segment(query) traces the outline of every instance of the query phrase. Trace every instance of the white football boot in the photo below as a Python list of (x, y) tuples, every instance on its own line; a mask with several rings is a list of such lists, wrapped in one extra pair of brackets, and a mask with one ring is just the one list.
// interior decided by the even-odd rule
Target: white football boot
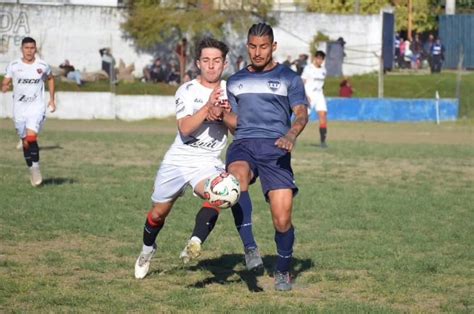
[(189, 263), (191, 260), (196, 258), (200, 256), (201, 254), (201, 240), (197, 237), (192, 237), (188, 242), (186, 246), (181, 253), (179, 257), (183, 262), (185, 264)]
[(153, 244), (153, 250), (149, 253), (147, 253), (141, 252), (135, 263), (135, 278), (138, 279), (143, 279), (147, 274), (149, 270), (150, 266), (151, 259), (152, 259), (156, 252), (157, 248), (156, 244)]

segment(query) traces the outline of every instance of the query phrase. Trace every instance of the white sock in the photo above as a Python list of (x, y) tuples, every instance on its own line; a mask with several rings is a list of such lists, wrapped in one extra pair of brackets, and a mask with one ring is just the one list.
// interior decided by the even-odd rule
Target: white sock
[(152, 247), (154, 246), (151, 246), (143, 245), (142, 250), (143, 253), (148, 254), (152, 252), (154, 248)]
[(197, 242), (200, 244), (202, 243), (201, 239), (195, 236), (193, 236), (190, 240), (190, 241)]
[(32, 162), (32, 167), (36, 168), (39, 167), (39, 162)]

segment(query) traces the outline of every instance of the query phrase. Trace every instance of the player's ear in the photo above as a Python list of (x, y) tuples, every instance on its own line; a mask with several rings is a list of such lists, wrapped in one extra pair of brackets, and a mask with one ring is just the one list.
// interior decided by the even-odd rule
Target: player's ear
[(196, 60), (195, 63), (198, 69), (201, 69), (199, 60)]
[(225, 70), (228, 66), (228, 64), (229, 64), (227, 59), (224, 59), (224, 68)]
[(275, 42), (277, 41), (273, 42), (272, 47), (272, 52), (275, 52), (277, 48), (277, 42)]

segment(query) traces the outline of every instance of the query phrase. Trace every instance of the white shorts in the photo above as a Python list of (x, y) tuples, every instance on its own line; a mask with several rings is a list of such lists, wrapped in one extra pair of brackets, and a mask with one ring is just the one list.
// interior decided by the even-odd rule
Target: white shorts
[(40, 114), (32, 114), (17, 116), (14, 117), (14, 122), (17, 133), (21, 139), (26, 137), (27, 133), (27, 129), (34, 131), (38, 135), (43, 127), (46, 117), (45, 112)]
[(311, 107), (315, 109), (317, 111), (323, 111), (327, 112), (327, 105), (326, 100), (323, 93), (316, 93), (312, 95), (311, 96)]
[(166, 164), (162, 164), (158, 170), (155, 180), (153, 193), (151, 199), (153, 203), (164, 203), (169, 202), (184, 194), (186, 188), (189, 184), (194, 191), (196, 185), (200, 182), (216, 174), (223, 172), (225, 168), (224, 164), (217, 158), (215, 163), (208, 163), (203, 165), (187, 166), (178, 166)]

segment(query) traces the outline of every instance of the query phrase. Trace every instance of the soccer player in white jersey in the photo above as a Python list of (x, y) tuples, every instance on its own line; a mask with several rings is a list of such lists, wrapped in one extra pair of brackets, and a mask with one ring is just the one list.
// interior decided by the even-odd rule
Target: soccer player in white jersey
[(44, 101), (44, 82), (48, 80), (48, 85), (50, 97), (48, 105), (51, 112), (56, 111), (54, 79), (48, 64), (36, 57), (36, 43), (34, 39), (30, 37), (25, 37), (22, 41), (21, 47), (22, 57), (9, 63), (7, 67), (5, 76), (2, 85), (2, 92), (7, 92), (13, 81), (13, 118), (17, 132), (23, 143), (23, 147), (24, 157), (30, 171), (30, 177), (31, 184), (35, 187), (41, 185), (42, 178), (39, 166), (39, 150), (37, 137), (44, 124), (46, 116), (46, 107)]
[[(228, 129), (220, 119), (223, 108), (217, 104), (225, 97), (225, 81), (220, 80), (225, 67), (228, 48), (224, 43), (211, 38), (204, 38), (197, 47), (196, 64), (201, 73), (200, 77), (184, 84), (178, 89), (175, 96), (178, 133), (174, 142), (166, 154), (157, 173), (152, 196), (152, 208), (148, 213), (144, 228), (142, 250), (135, 264), (135, 277), (142, 280), (148, 272), (151, 260), (157, 249), (156, 239), (176, 199), (181, 196), (188, 185), (192, 187), (194, 194), (204, 199), (204, 186), (206, 179), (225, 170), (224, 164), (220, 159), (221, 150), (226, 146)], [(205, 201), (196, 217), (196, 223), (192, 236), (180, 256), (185, 263), (191, 259), (199, 256), (202, 244), (214, 227), (218, 217), (219, 209)]]
[(326, 140), (327, 134), (327, 106), (325, 97), (323, 91), (324, 83), (326, 76), (326, 70), (323, 64), (325, 57), (325, 53), (322, 51), (317, 51), (313, 59), (313, 62), (305, 67), (302, 74), (302, 78), (305, 85), (305, 90), (310, 103), (311, 107), (315, 109), (318, 115), (319, 121), (320, 144), (322, 148), (327, 148)]

